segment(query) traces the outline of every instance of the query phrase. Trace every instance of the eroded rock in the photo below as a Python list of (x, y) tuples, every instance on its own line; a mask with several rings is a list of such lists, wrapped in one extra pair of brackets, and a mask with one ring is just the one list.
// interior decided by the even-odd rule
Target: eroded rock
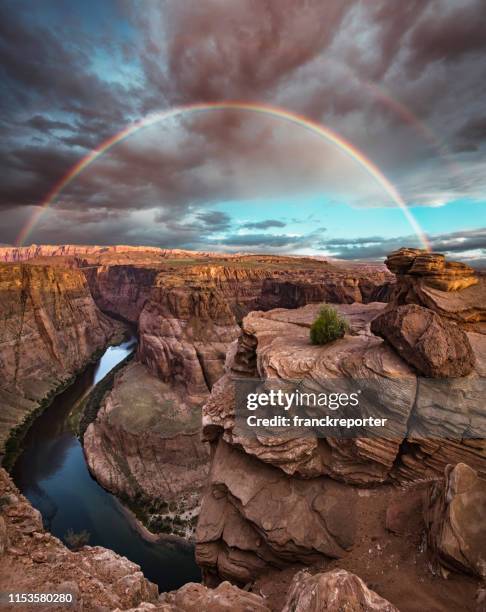
[(196, 533), (196, 556), (210, 584), (212, 574), (244, 584), (256, 578), (267, 565), (281, 567), (297, 560), (304, 562), (320, 559), (340, 558), (354, 541), (356, 492), (326, 477), (303, 480), (297, 478), (289, 479), (283, 471), (259, 461), (219, 440), (213, 459), (208, 490), (204, 498)]
[(424, 376), (442, 378), (464, 376), (472, 372), (475, 362), (474, 354), (467, 336), (456, 324), (441, 317), (431, 310), (414, 304), (400, 306), (386, 311), (373, 320), (371, 324), (371, 331), (391, 344), (400, 356)]
[(16, 489), (7, 473), (0, 468), (0, 495), (4, 501), (0, 509), (0, 518), (4, 520), (9, 546), (0, 558), (0, 591), (38, 592), (41, 586), (43, 592), (68, 592), (77, 598), (73, 610), (125, 609), (138, 606), (142, 602), (157, 602), (159, 590), (143, 576), (139, 566), (109, 550), (99, 547), (84, 546), (79, 552), (70, 551), (54, 536), (44, 531), (40, 515)]
[(473, 268), (463, 263), (446, 261), (445, 256), (439, 253), (432, 253), (421, 249), (401, 248), (388, 256), (385, 262), (390, 271), (400, 276), (408, 275), (421, 278), (425, 285), (443, 291), (456, 291), (464, 289), (478, 283), (478, 279)]
[(403, 248), (390, 254), (386, 261), (388, 268), (397, 275), (395, 288), (389, 299), (390, 307), (394, 307), (405, 304), (416, 304), (431, 309), (443, 317), (455, 320), (462, 325), (470, 326), (486, 319), (486, 280), (484, 276), (478, 277), (473, 269), (466, 265), (459, 262), (447, 262), (442, 254), (430, 253), (424, 250)]
[(85, 367), (97, 352), (102, 350), (111, 338), (117, 334), (121, 339), (123, 327), (103, 314), (95, 304), (84, 276), (79, 270), (47, 265), (13, 264), (0, 264), (0, 308), (4, 316), (0, 330), (0, 402), (2, 406), (2, 418), (0, 424), (0, 452), (4, 450), (4, 444), (11, 430), (20, 424), (58, 389), (69, 382), (76, 373)]
[(359, 577), (341, 568), (327, 572), (323, 572), (312, 575), (305, 570), (297, 573), (290, 586), (286, 602), (282, 612), (321, 612), (325, 610), (329, 612), (369, 612), (373, 611), (380, 612), (399, 612), (396, 607), (373, 591), (369, 589)]
[(209, 589), (200, 584), (192, 583), (188, 583), (175, 592), (166, 594), (163, 598), (167, 607), (161, 609), (170, 612), (266, 612), (270, 612), (270, 609), (266, 606), (263, 598), (258, 595), (247, 592), (227, 582), (222, 582), (216, 589)]
[(475, 574), (482, 578), (486, 578), (486, 481), (480, 478), (474, 470), (464, 463), (460, 463), (455, 466), (449, 465), (445, 471), (445, 480), (433, 484), (430, 489), (425, 508), (425, 515), (428, 545), (435, 561), (444, 567)]
[(154, 531), (159, 531), (163, 525), (167, 531), (171, 521), (167, 516), (176, 513), (178, 517), (177, 531), (190, 537), (199, 506), (201, 493), (208, 473), (209, 450), (200, 438), (201, 405), (188, 403), (168, 385), (151, 374), (143, 364), (135, 362), (130, 364), (117, 374), (112, 391), (105, 397), (96, 419), (87, 427), (83, 442), (89, 468), (98, 481), (106, 488), (117, 495), (143, 504), (145, 508), (152, 508), (151, 515), (148, 525)]

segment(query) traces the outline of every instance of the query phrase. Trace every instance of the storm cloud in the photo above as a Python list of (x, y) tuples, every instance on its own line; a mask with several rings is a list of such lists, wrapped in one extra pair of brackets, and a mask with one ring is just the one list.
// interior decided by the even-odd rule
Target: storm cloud
[[(484, 200), (485, 187), (486, 14), (482, 0), (440, 0), (391, 3), (386, 0), (355, 2), (348, 0), (209, 0), (203, 3), (187, 0), (141, 3), (129, 0), (99, 2), (5, 0), (0, 6), (1, 131), (0, 241), (12, 244), (28, 218), (70, 169), (95, 147), (141, 117), (179, 105), (236, 100), (282, 107), (328, 126), (361, 150), (390, 179), (409, 205), (431, 207), (462, 199)], [(143, 130), (107, 151), (64, 189), (36, 227), (31, 239), (52, 242), (124, 242), (200, 248), (294, 251), (307, 248), (345, 258), (380, 257), (403, 239), (416, 240), (404, 234), (395, 239), (372, 236), (343, 241), (304, 229), (300, 234), (288, 228), (289, 219), (269, 213), (267, 218), (249, 219), (216, 208), (219, 203), (235, 200), (313, 196), (324, 193), (358, 207), (394, 207), (391, 196), (345, 153), (303, 128), (277, 118), (244, 111), (230, 110), (183, 115)], [(465, 224), (466, 231), (434, 236), (433, 246), (459, 255), (484, 250), (484, 235)]]

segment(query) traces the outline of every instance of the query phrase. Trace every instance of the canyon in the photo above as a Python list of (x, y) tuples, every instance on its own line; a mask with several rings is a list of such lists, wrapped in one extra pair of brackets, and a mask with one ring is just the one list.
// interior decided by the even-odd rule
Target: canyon
[[(486, 463), (484, 395), (486, 364), (486, 284), (470, 267), (417, 249), (403, 249), (390, 255), (385, 266), (322, 261), (305, 257), (206, 253), (139, 247), (32, 246), (0, 249), (0, 299), (4, 315), (0, 339), (1, 391), (0, 441), (12, 457), (30, 420), (101, 350), (132, 332), (139, 338), (135, 358), (114, 374), (111, 387), (105, 390), (82, 435), (87, 464), (99, 483), (140, 512), (150, 531), (174, 533), (194, 541), (204, 585), (191, 583), (161, 597), (135, 564), (101, 548), (86, 546), (74, 552), (44, 530), (38, 515), (12, 484), (6, 471), (1, 473), (2, 565), (12, 565), (0, 587), (5, 590), (16, 571), (24, 570), (22, 587), (33, 592), (37, 580), (75, 591), (85, 609), (227, 610), (338, 610), (347, 602), (352, 610), (473, 610), (482, 603), (486, 547), (484, 521)], [(377, 436), (363, 430), (359, 437), (247, 435), (237, 427), (235, 384), (243, 378), (287, 384), (295, 380), (371, 380), (381, 391), (363, 406), (371, 415), (391, 415), (387, 428)], [(332, 303), (350, 325), (345, 337), (322, 347), (309, 344), (309, 330), (323, 302)], [(415, 609), (407, 601), (407, 591), (415, 591)]]

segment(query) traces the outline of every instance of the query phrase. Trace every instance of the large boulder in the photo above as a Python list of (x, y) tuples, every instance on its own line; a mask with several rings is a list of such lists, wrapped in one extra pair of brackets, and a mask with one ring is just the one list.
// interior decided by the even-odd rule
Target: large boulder
[(336, 569), (328, 572), (323, 572), (311, 575), (305, 570), (298, 572), (294, 577), (289, 589), (286, 602), (282, 612), (292, 612), (296, 611), (309, 612), (339, 612), (343, 611), (350, 612), (398, 612), (397, 608), (370, 589), (366, 585), (358, 576), (342, 569)]
[(188, 583), (175, 592), (169, 593), (161, 598), (166, 601), (159, 610), (169, 612), (270, 612), (263, 598), (258, 595), (247, 592), (227, 582), (222, 582), (216, 589), (209, 589), (200, 584)]
[(407, 304), (385, 311), (371, 322), (371, 331), (391, 344), (401, 357), (410, 364), (421, 374), (428, 377), (446, 378), (461, 377), (467, 375), (473, 370), (475, 361), (474, 354), (467, 336), (456, 324), (441, 317), (431, 310), (415, 304)]
[(444, 567), (474, 574), (484, 579), (486, 578), (486, 481), (479, 478), (476, 472), (464, 463), (460, 463), (455, 466), (449, 465), (445, 471), (445, 480), (433, 484), (426, 499), (425, 514), (428, 545), (436, 563)]

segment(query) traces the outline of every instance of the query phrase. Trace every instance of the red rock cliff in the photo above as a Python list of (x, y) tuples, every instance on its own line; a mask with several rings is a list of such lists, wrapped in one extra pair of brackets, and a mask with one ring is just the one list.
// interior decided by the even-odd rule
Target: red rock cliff
[(0, 431), (0, 448), (3, 448), (10, 431), (21, 423), (27, 415), (37, 408), (40, 402), (52, 393), (86, 365), (95, 352), (103, 349), (119, 326), (99, 311), (92, 298), (85, 277), (79, 270), (24, 264), (1, 264), (0, 269), (0, 304), (3, 320), (0, 330), (0, 388), (1, 408)]

